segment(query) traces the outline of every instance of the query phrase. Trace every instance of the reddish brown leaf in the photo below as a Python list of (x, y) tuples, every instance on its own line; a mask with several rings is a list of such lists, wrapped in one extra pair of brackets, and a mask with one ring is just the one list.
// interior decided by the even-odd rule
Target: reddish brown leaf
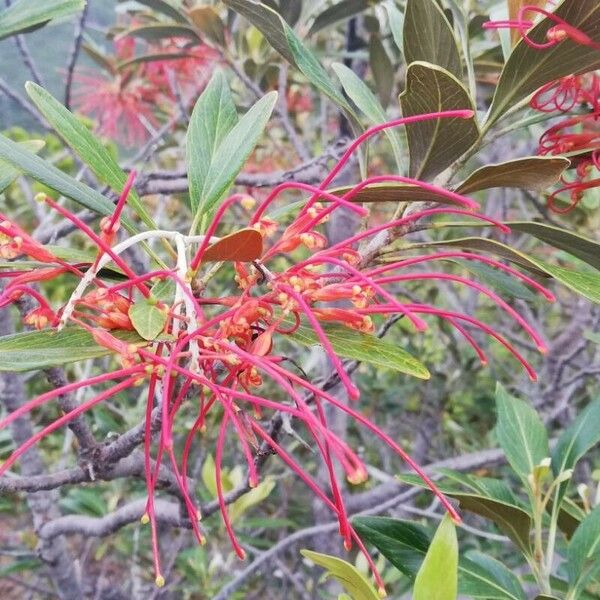
[(230, 261), (248, 262), (259, 259), (262, 254), (263, 248), (263, 239), (261, 234), (256, 230), (248, 228), (236, 232), (226, 236), (206, 249), (202, 261), (205, 262)]

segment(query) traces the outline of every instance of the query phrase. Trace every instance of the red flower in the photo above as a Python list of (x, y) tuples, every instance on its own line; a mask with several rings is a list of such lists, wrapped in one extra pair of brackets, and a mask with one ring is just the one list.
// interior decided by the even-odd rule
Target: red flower
[[(96, 343), (112, 351), (122, 361), (121, 369), (67, 385), (35, 398), (0, 421), (0, 429), (27, 412), (67, 392), (104, 383), (111, 385), (39, 432), (19, 448), (0, 466), (0, 476), (34, 443), (102, 401), (135, 385), (148, 384), (144, 448), (147, 503), (143, 522), (150, 524), (157, 584), (164, 583), (160, 565), (154, 498), (161, 463), (168, 459), (180, 489), (182, 500), (197, 541), (204, 543), (197, 502), (186, 481), (189, 457), (198, 432), (204, 430), (214, 406), (220, 407), (215, 450), (216, 487), (222, 518), (236, 554), (245, 556), (230, 522), (221, 477), (228, 436), (234, 434), (247, 464), (249, 487), (260, 482), (253, 449), (258, 443), (277, 454), (338, 519), (340, 533), (348, 549), (354, 541), (366, 556), (382, 591), (384, 582), (349, 521), (335, 466), (340, 465), (351, 484), (365, 481), (367, 468), (349, 445), (329, 428), (323, 407), (327, 404), (348, 415), (393, 450), (422, 477), (457, 521), (460, 517), (427, 476), (391, 437), (352, 407), (311, 382), (295, 368), (288, 368), (284, 355), (278, 354), (278, 342), (289, 338), (301, 324), (313, 330), (352, 400), (360, 396), (328, 336), (331, 322), (370, 334), (379, 315), (404, 315), (419, 332), (428, 326), (423, 318), (442, 318), (463, 335), (484, 363), (487, 358), (469, 328), (483, 332), (499, 342), (520, 361), (533, 379), (536, 374), (525, 358), (497, 331), (472, 316), (404, 299), (396, 288), (396, 281), (408, 284), (430, 278), (470, 287), (511, 316), (543, 351), (543, 340), (519, 313), (492, 291), (472, 280), (436, 271), (414, 272), (412, 266), (448, 257), (479, 261), (517, 277), (552, 301), (552, 294), (526, 275), (486, 256), (463, 252), (449, 252), (413, 257), (374, 267), (364, 264), (359, 245), (388, 231), (412, 225), (415, 221), (448, 214), (474, 218), (507, 232), (507, 227), (474, 211), (479, 207), (470, 199), (431, 184), (394, 175), (374, 177), (360, 183), (341, 197), (324, 191), (360, 144), (384, 128), (435, 118), (471, 118), (472, 111), (451, 111), (407, 118), (374, 127), (358, 138), (318, 188), (291, 182), (275, 189), (255, 211), (249, 224), (274, 234), (259, 262), (235, 265), (237, 288), (232, 277), (226, 296), (195, 295), (190, 281), (202, 266), (202, 259), (226, 212), (235, 204), (245, 202), (246, 195), (234, 195), (222, 202), (200, 243), (177, 232), (166, 232), (177, 242), (178, 258), (176, 266), (137, 275), (120, 254), (129, 240), (111, 247), (132, 178), (121, 197), (114, 218), (103, 222), (101, 235), (49, 198), (45, 202), (76, 225), (98, 249), (98, 256), (85, 275), (74, 267), (66, 270), (82, 280), (70, 300), (58, 310), (61, 328), (67, 321), (90, 332)], [(330, 213), (344, 207), (364, 217), (367, 211), (351, 200), (366, 184), (382, 181), (403, 181), (446, 196), (451, 206), (423, 210), (370, 228), (330, 246), (320, 229)], [(134, 301), (154, 301), (149, 285), (156, 280), (173, 280), (178, 291), (168, 313), (165, 339), (131, 344), (118, 338), (115, 330), (132, 329), (128, 311)], [(263, 423), (262, 411), (285, 413), (301, 422), (328, 470), (329, 480), (326, 488), (317, 483), (297, 459), (282, 447)], [(285, 228), (264, 214), (283, 190), (296, 188), (311, 195), (292, 223)], [(197, 417), (187, 434), (180, 457), (172, 435), (184, 407), (196, 407)], [(111, 260), (119, 267), (127, 279), (115, 285), (103, 282), (97, 270)], [(152, 446), (152, 415), (157, 394), (161, 397), (161, 433), (155, 450)], [(19, 293), (32, 293), (24, 284), (10, 286), (1, 306), (14, 301)], [(39, 325), (50, 309), (40, 295), (34, 296), (41, 306), (29, 320)], [(279, 390), (262, 396), (261, 384), (268, 381)], [(188, 248), (198, 243), (194, 258), (187, 263)]]

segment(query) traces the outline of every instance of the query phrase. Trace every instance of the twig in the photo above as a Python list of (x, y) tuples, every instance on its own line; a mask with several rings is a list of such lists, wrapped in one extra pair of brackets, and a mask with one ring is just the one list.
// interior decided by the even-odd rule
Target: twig
[(82, 12), (75, 26), (73, 43), (67, 63), (67, 67), (65, 89), (65, 107), (70, 110), (71, 104), (72, 89), (75, 67), (80, 54), (87, 17), (89, 13), (89, 7), (91, 0), (88, 0), (85, 4)]

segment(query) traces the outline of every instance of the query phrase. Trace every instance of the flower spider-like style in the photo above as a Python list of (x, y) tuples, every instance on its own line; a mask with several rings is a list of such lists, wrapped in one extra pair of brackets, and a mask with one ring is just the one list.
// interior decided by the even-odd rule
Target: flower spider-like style
[[(556, 112), (566, 114), (576, 106), (590, 111), (573, 116), (567, 116), (552, 126), (541, 136), (538, 151), (539, 155), (558, 155), (566, 153), (574, 157), (575, 175), (572, 179), (562, 178), (562, 186), (548, 197), (548, 205), (551, 210), (560, 214), (568, 213), (576, 207), (583, 197), (585, 191), (600, 186), (600, 131), (598, 127), (600, 123), (600, 78), (596, 72), (579, 76), (568, 76), (541, 88), (534, 96), (531, 101), (532, 108), (549, 113)], [(567, 201), (562, 200), (565, 195), (569, 195)]]
[[(423, 280), (444, 281), (474, 289), (511, 317), (543, 352), (544, 340), (524, 318), (493, 291), (470, 279), (428, 268), (434, 262), (451, 258), (480, 262), (520, 279), (552, 302), (553, 294), (528, 276), (487, 256), (470, 252), (451, 251), (413, 256), (379, 265), (362, 255), (361, 248), (376, 236), (407, 230), (418, 222), (449, 214), (475, 219), (507, 233), (508, 227), (478, 212), (476, 201), (432, 184), (393, 174), (368, 178), (340, 196), (326, 190), (357, 148), (366, 140), (384, 129), (430, 119), (473, 117), (470, 110), (426, 114), (397, 120), (370, 128), (351, 145), (319, 187), (291, 182), (277, 186), (254, 211), (249, 222), (250, 233), (264, 237), (265, 249), (253, 262), (235, 261), (227, 295), (210, 293), (208, 259), (224, 216), (234, 204), (253, 205), (246, 195), (234, 194), (221, 204), (203, 235), (186, 235), (173, 231), (146, 231), (117, 242), (117, 229), (135, 174), (131, 175), (111, 217), (102, 220), (99, 234), (46, 195), (40, 200), (72, 222), (98, 249), (94, 263), (86, 265), (64, 265), (13, 224), (2, 224), (2, 249), (15, 257), (22, 253), (52, 265), (45, 269), (33, 268), (1, 273), (8, 280), (0, 299), (1, 306), (15, 301), (22, 293), (30, 292), (41, 305), (36, 314), (25, 319), (34, 326), (77, 327), (89, 332), (97, 344), (111, 351), (121, 362), (120, 368), (49, 391), (23, 405), (0, 421), (2, 429), (20, 416), (68, 392), (89, 386), (109, 384), (108, 388), (52, 422), (13, 452), (0, 468), (1, 477), (33, 444), (99, 403), (134, 386), (147, 385), (144, 452), (147, 502), (142, 521), (150, 525), (157, 586), (163, 585), (154, 501), (161, 464), (170, 463), (196, 539), (204, 544), (200, 510), (187, 476), (190, 453), (198, 434), (217, 422), (215, 459), (217, 497), (226, 530), (237, 556), (245, 557), (231, 525), (221, 479), (226, 437), (235, 435), (248, 467), (248, 487), (259, 484), (260, 449), (276, 454), (336, 516), (346, 549), (355, 542), (368, 560), (381, 593), (385, 594), (382, 580), (372, 560), (350, 523), (335, 466), (340, 465), (352, 485), (366, 481), (367, 468), (349, 445), (328, 427), (325, 404), (345, 413), (395, 451), (427, 483), (456, 521), (459, 514), (396, 441), (352, 407), (287, 366), (277, 347), (303, 324), (311, 328), (352, 400), (360, 396), (327, 334), (332, 323), (369, 335), (382, 315), (401, 315), (418, 331), (426, 330), (430, 318), (443, 319), (457, 329), (485, 365), (487, 356), (469, 329), (477, 329), (498, 341), (520, 362), (533, 380), (537, 376), (529, 363), (501, 333), (471, 315), (402, 298), (395, 284)], [(369, 212), (353, 200), (365, 186), (385, 181), (413, 184), (445, 198), (446, 204), (416, 211), (358, 232), (330, 245), (321, 228), (334, 211), (344, 208), (364, 218)], [(280, 412), (302, 424), (327, 466), (329, 489), (323, 489), (280, 442), (268, 424), (268, 416)], [(135, 273), (122, 256), (133, 244), (163, 239), (175, 246), (176, 264), (142, 274)], [(149, 340), (120, 339), (119, 332), (132, 330), (131, 308), (142, 302), (165, 317), (162, 333)], [(51, 271), (79, 280), (68, 302), (54, 311), (28, 283), (43, 282)], [(304, 205), (286, 228), (267, 213), (283, 191), (292, 189), (309, 195)], [(173, 433), (184, 408), (194, 410), (197, 415), (180, 448)], [(171, 298), (161, 301), (153, 295), (152, 283), (169, 280), (176, 289)], [(116, 283), (107, 281), (100, 273), (111, 262), (126, 278)], [(159, 416), (160, 431), (153, 437), (153, 421)]]
[[(507, 20), (489, 21), (483, 24), (484, 29), (507, 29), (517, 30), (526, 44), (532, 48), (539, 50), (543, 50), (551, 48), (566, 40), (570, 40), (578, 44), (600, 50), (600, 45), (584, 32), (569, 23), (556, 14), (534, 5), (525, 5), (520, 8), (515, 20)], [(533, 39), (529, 33), (535, 24), (531, 17), (531, 13), (543, 16), (556, 24), (548, 29), (545, 36), (546, 40), (541, 42)]]

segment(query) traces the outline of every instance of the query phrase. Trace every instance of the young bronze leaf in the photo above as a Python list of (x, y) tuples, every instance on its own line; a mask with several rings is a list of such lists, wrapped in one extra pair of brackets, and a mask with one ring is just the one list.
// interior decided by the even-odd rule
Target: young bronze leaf
[(263, 239), (261, 234), (255, 229), (247, 228), (224, 237), (220, 240), (207, 248), (203, 256), (203, 262), (231, 261), (248, 262), (259, 259), (261, 257), (263, 249)]

